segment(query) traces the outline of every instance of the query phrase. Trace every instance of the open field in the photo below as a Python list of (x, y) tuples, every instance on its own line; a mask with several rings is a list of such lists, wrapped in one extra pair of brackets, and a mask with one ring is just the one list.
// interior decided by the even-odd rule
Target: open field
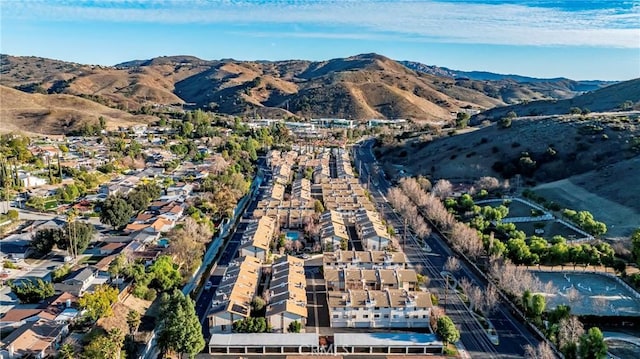
[(518, 201), (505, 202), (504, 200), (498, 200), (487, 203), (479, 204), (482, 206), (489, 205), (494, 208), (503, 205), (509, 208), (509, 212), (506, 218), (519, 217), (527, 217), (532, 215), (532, 211), (534, 208)]
[[(575, 184), (570, 180), (566, 179), (541, 185), (535, 188), (534, 191), (548, 200), (556, 202), (568, 208), (576, 210), (588, 210), (594, 215), (595, 219), (603, 222), (607, 224), (608, 230), (606, 236), (612, 238), (629, 236), (633, 230), (640, 227), (640, 213), (632, 208), (617, 203), (586, 190), (582, 187)], [(626, 186), (620, 183), (619, 192), (640, 192), (640, 186), (637, 181), (637, 176), (635, 180), (635, 185)]]
[(618, 281), (608, 276), (592, 273), (564, 272), (550, 272), (532, 271), (532, 273), (544, 283), (551, 281), (557, 289), (557, 294), (545, 294), (547, 301), (547, 308), (551, 309), (561, 304), (570, 305), (573, 314), (584, 315), (629, 316), (640, 316), (640, 302), (635, 293), (622, 286)]

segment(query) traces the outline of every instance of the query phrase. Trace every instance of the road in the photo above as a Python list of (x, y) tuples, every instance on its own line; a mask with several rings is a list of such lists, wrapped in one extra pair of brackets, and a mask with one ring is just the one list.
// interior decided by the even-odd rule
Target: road
[[(461, 335), (461, 341), (465, 348), (473, 358), (521, 358), (524, 354), (524, 346), (528, 344), (536, 346), (539, 342), (508, 310), (507, 304), (499, 303), (496, 310), (489, 318), (497, 330), (500, 340), (499, 346), (492, 344), (482, 328), (457, 296), (449, 294), (444, 305), (445, 289), (444, 281), (441, 273), (446, 259), (454, 254), (443, 239), (433, 233), (426, 241), (430, 248), (430, 253), (420, 247), (417, 240), (408, 232), (407, 243), (401, 245), (411, 263), (423, 265), (424, 273), (430, 277), (429, 290), (437, 295), (446, 313), (459, 327)], [(391, 207), (383, 195), (393, 186), (386, 178), (385, 174), (379, 169), (372, 151), (373, 140), (368, 140), (353, 148), (356, 161), (356, 165), (361, 171), (359, 178), (366, 185), (370, 186), (369, 191), (372, 195), (381, 213), (388, 223), (394, 226), (399, 236), (403, 235), (403, 221)], [(461, 262), (461, 269), (455, 274), (458, 279), (466, 278), (483, 289), (487, 284), (483, 279), (475, 275), (463, 260)]]

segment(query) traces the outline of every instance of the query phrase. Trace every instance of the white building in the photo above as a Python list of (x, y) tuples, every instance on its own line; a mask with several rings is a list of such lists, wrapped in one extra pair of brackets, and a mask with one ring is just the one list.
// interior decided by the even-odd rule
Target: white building
[(430, 319), (432, 304), (429, 292), (414, 292), (401, 289), (388, 289), (386, 290), (365, 290), (327, 291), (327, 298), (331, 327), (372, 328), (430, 328)]

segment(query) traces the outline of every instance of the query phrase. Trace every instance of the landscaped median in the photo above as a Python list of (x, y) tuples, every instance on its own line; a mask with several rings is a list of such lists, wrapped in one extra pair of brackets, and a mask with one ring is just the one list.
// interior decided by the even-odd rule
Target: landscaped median
[[(483, 294), (479, 288), (466, 283), (462, 283), (457, 280), (453, 274), (447, 271), (442, 271), (441, 275), (445, 278), (447, 289), (453, 291), (461, 300), (467, 309), (468, 310), (473, 313), (473, 317), (483, 329), (485, 334), (490, 341), (495, 345), (499, 345), (499, 337), (495, 328), (484, 312), (490, 312), (496, 305), (492, 303), (486, 303), (493, 300), (488, 300), (486, 299), (492, 295), (482, 296)], [(485, 301), (485, 303), (477, 303), (480, 301)], [(468, 293), (465, 292), (465, 286), (467, 289)]]

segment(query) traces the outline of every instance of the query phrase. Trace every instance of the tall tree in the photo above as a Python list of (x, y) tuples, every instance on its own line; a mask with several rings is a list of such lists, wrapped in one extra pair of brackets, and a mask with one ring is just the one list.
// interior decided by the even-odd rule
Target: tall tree
[(174, 352), (181, 355), (186, 354), (192, 359), (206, 346), (202, 334), (202, 328), (196, 314), (193, 300), (178, 290), (174, 290), (171, 295), (164, 293), (161, 298), (160, 307), (160, 318), (162, 318), (159, 326), (158, 345), (162, 353)]
[(604, 336), (598, 327), (593, 327), (588, 330), (588, 332), (581, 337), (580, 341), (579, 350), (580, 358), (585, 359), (601, 359), (606, 358), (607, 354), (607, 346), (604, 340)]
[(141, 321), (141, 316), (139, 312), (135, 310), (131, 309), (133, 310), (130, 310), (127, 316), (127, 323), (130, 331), (130, 335), (134, 335), (137, 331), (140, 325)]

